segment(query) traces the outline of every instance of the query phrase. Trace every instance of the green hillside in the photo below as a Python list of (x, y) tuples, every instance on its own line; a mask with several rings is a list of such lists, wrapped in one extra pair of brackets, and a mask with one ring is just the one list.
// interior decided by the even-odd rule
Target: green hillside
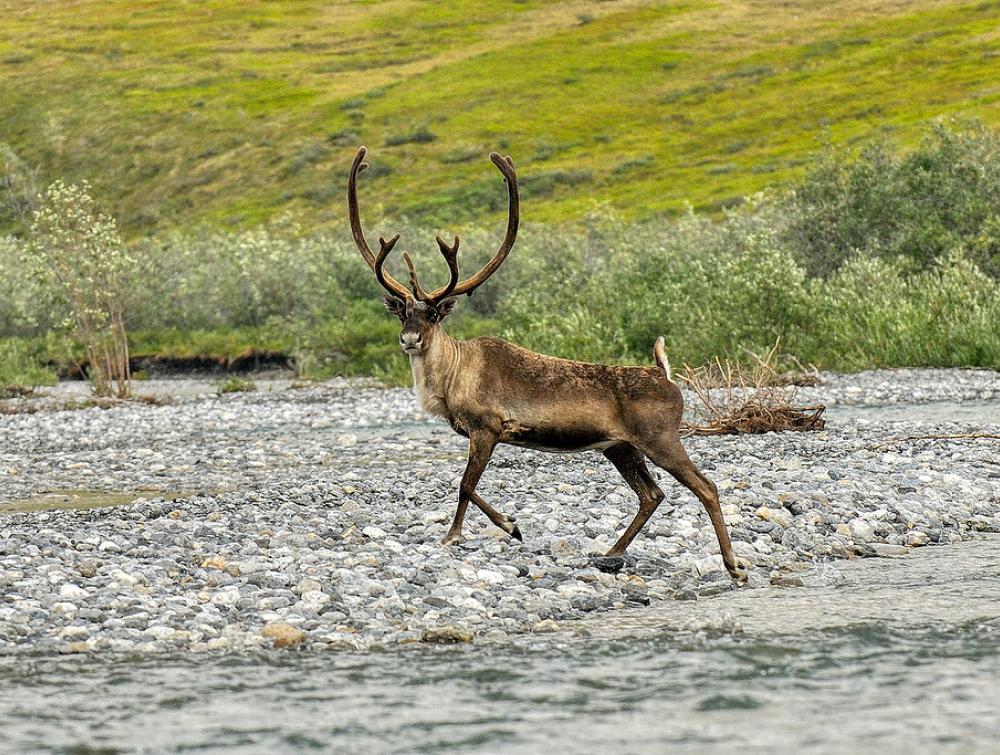
[(364, 187), (368, 207), (445, 226), (502, 209), (503, 193), (485, 153), (496, 147), (513, 155), (523, 178), (526, 218), (548, 222), (579, 216), (595, 201), (608, 201), (631, 218), (678, 210), (687, 202), (712, 210), (765, 186), (789, 180), (825, 136), (841, 146), (886, 129), (901, 143), (914, 141), (923, 122), (941, 115), (974, 115), (988, 124), (1000, 124), (1000, 3), (768, 0), (755, 3), (619, 1), (477, 3), (449, 1), (354, 2), (197, 0), (176, 3), (121, 1), (27, 2), (0, 2), (0, 137), (34, 168), (42, 185), (58, 177), (90, 180), (103, 207), (117, 216), (130, 235), (205, 221), (213, 225), (246, 227), (290, 209), (308, 224), (326, 224), (342, 215), (345, 170), (358, 144), (369, 145), (374, 168)]

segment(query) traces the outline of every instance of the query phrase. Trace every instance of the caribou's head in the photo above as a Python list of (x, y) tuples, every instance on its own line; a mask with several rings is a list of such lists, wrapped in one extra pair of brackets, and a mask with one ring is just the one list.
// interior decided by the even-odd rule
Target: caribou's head
[(497, 253), (479, 272), (460, 283), (457, 259), (460, 238), (456, 237), (450, 246), (438, 235), (436, 241), (449, 269), (450, 279), (448, 284), (430, 292), (425, 291), (419, 283), (412, 259), (408, 253), (403, 254), (409, 273), (410, 287), (406, 287), (384, 271), (384, 263), (399, 238), (398, 233), (389, 239), (379, 238), (380, 250), (377, 255), (373, 253), (366, 240), (362, 229), (356, 191), (357, 175), (368, 166), (363, 162), (367, 149), (361, 146), (353, 162), (348, 182), (348, 200), (350, 221), (354, 240), (367, 264), (373, 271), (378, 281), (389, 293), (384, 299), (387, 309), (401, 320), (400, 346), (408, 355), (420, 355), (430, 347), (441, 321), (452, 311), (459, 296), (469, 295), (498, 269), (510, 251), (515, 241), (519, 223), (519, 198), (516, 175), (511, 158), (491, 153), (490, 158), (503, 175), (508, 186), (509, 210), (506, 235)]

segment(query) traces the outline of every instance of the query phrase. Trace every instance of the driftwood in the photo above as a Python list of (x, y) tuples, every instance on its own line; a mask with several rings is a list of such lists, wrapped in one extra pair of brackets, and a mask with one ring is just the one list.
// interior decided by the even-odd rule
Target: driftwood
[(813, 366), (807, 371), (798, 361), (793, 359), (800, 369), (797, 373), (782, 373), (777, 368), (780, 346), (780, 338), (764, 356), (753, 354), (752, 364), (743, 365), (720, 359), (698, 368), (693, 368), (686, 364), (678, 376), (697, 396), (705, 422), (701, 424), (684, 423), (684, 435), (710, 435), (796, 431), (817, 431), (825, 428), (825, 405), (795, 406), (796, 385), (819, 383), (818, 370)]

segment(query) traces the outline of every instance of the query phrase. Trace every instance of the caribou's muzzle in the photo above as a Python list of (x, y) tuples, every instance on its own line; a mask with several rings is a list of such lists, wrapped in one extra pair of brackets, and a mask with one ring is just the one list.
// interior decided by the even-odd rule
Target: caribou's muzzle
[(400, 334), (400, 344), (403, 351), (408, 354), (419, 354), (423, 347), (421, 334), (418, 332), (405, 332)]

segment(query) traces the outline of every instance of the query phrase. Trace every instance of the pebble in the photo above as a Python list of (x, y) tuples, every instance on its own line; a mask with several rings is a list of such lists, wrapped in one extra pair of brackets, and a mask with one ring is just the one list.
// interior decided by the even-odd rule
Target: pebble
[[(409, 391), (377, 389), (339, 381), (220, 397), (177, 381), (157, 387), (177, 398), (160, 406), (138, 403), (87, 412), (55, 411), (58, 396), (76, 388), (66, 383), (39, 399), (34, 413), (0, 414), (0, 469), (17, 469), (0, 491), (0, 653), (84, 653), (233, 652), (272, 646), (354, 650), (417, 642), (507, 642), (521, 634), (562, 631), (582, 616), (718, 594), (735, 588), (722, 566), (714, 533), (700, 502), (663, 472), (655, 471), (668, 498), (631, 546), (619, 572), (602, 573), (591, 559), (608, 550), (636, 513), (635, 497), (600, 454), (551, 455), (500, 446), (478, 491), (496, 508), (517, 519), (525, 541), (513, 540), (470, 506), (460, 546), (438, 544), (454, 512), (457, 485), (464, 469), (467, 445), (446, 426), (424, 416)], [(1000, 530), (1000, 474), (996, 467), (996, 442), (894, 441), (903, 436), (1000, 431), (1000, 414), (992, 408), (979, 423), (837, 420), (821, 432), (685, 439), (690, 456), (718, 486), (737, 554), (752, 564), (748, 582), (759, 590), (838, 583), (837, 560), (862, 555), (902, 558), (914, 547), (942, 545)], [(1000, 402), (1000, 375), (986, 371), (908, 370), (825, 376), (825, 384), (800, 391), (800, 399), (860, 407), (917, 400)], [(9, 512), (3, 504), (49, 491), (90, 489), (96, 485), (109, 492), (135, 491), (135, 503), (84, 510)]]
[[(274, 648), (280, 648), (293, 647), (300, 644), (305, 640), (307, 636), (305, 632), (287, 623), (279, 622), (266, 625), (261, 631), (261, 636), (271, 640)], [(207, 643), (209, 649), (221, 649), (212, 647), (213, 640)]]

